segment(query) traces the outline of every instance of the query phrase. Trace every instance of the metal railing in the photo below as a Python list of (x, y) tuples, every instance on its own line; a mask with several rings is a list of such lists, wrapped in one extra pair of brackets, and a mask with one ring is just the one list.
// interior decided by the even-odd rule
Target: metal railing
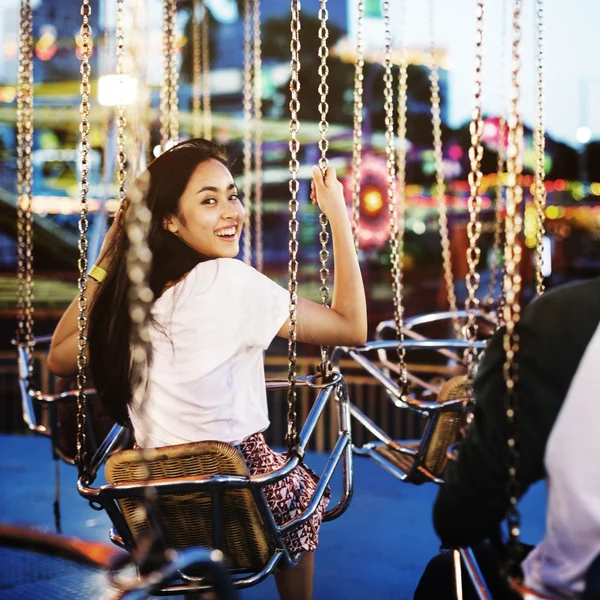
[[(371, 419), (385, 426), (388, 433), (396, 439), (420, 438), (423, 427), (422, 419), (411, 411), (400, 410), (391, 403), (381, 385), (373, 378), (367, 375), (351, 360), (343, 360), (339, 366), (348, 386), (350, 400)], [(0, 351), (0, 433), (25, 433), (27, 429), (23, 423), (16, 351)], [(285, 436), (287, 407), (285, 389), (268, 392), (268, 401), (271, 426), (265, 433), (266, 442), (276, 447), (283, 446)], [(332, 450), (338, 435), (334, 402), (330, 404), (319, 422), (309, 445), (310, 450), (325, 452)], [(46, 364), (46, 352), (34, 351), (33, 356), (35, 381), (39, 383), (40, 391), (45, 394), (56, 393), (58, 379), (48, 371)], [(305, 423), (315, 397), (309, 389), (300, 387), (298, 391), (298, 407), (299, 423)], [(266, 377), (286, 376), (287, 359), (282, 356), (267, 356), (265, 360)], [(315, 373), (319, 357), (299, 357), (297, 364), (297, 376), (307, 376)], [(353, 441), (360, 446), (373, 439), (363, 428), (356, 428)], [(409, 365), (412, 372), (426, 371), (427, 366)], [(38, 415), (38, 422), (44, 423), (45, 415)]]

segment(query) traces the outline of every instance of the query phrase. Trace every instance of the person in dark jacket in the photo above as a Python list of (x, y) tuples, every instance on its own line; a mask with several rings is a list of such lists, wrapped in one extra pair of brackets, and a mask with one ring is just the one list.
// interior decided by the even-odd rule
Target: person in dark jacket
[[(533, 483), (546, 478), (548, 489), (547, 531), (544, 540), (532, 550), (522, 564), (525, 586), (554, 598), (578, 598), (583, 593), (585, 572), (600, 551), (600, 442), (600, 404), (598, 397), (600, 378), (600, 277), (584, 282), (562, 286), (549, 291), (528, 306), (519, 322), (520, 349), (518, 355), (517, 414), (520, 461), (517, 474), (519, 491), (522, 496)], [(508, 469), (508, 425), (505, 410), (506, 387), (503, 379), (504, 348), (502, 327), (491, 339), (479, 366), (474, 383), (474, 421), (461, 445), (457, 461), (449, 463), (433, 511), (434, 526), (445, 548), (474, 546), (481, 566), (495, 599), (514, 597), (499, 573), (500, 558), (483, 542), (497, 535), (509, 505), (507, 493)], [(415, 600), (455, 598), (451, 555), (443, 553), (430, 562), (415, 593)], [(465, 599), (472, 591), (468, 583), (465, 587)]]

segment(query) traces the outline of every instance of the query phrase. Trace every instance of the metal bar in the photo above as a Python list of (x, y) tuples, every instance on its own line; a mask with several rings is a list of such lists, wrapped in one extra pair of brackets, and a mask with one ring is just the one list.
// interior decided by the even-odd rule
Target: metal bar
[[(440, 388), (431, 384), (430, 384), (417, 376), (407, 371), (406, 375), (408, 379), (412, 382), (429, 391), (435, 394), (439, 394)], [(399, 373), (399, 366), (389, 360), (380, 358), (379, 359), (383, 366), (394, 371), (395, 373)]]
[(459, 548), (458, 550), (474, 588), (480, 600), (493, 600), (492, 596), (483, 577), (476, 559), (473, 552), (472, 548), (469, 547)]
[[(413, 339), (418, 340), (424, 340), (429, 339), (423, 335), (416, 332), (409, 328), (405, 327), (403, 330), (404, 335)], [(461, 364), (466, 364), (460, 356), (446, 349), (442, 349), (438, 351), (443, 355)]]
[(328, 485), (339, 461), (342, 456), (345, 449), (351, 442), (349, 433), (345, 432), (339, 438), (332, 452), (322, 473), (316, 488), (307, 507), (300, 516), (296, 516), (286, 523), (279, 527), (280, 532), (284, 534), (295, 530), (308, 521), (313, 515), (322, 499)]
[(90, 475), (94, 480), (99, 469), (120, 443), (125, 434), (128, 433), (128, 429), (115, 423), (93, 456), (88, 467)]

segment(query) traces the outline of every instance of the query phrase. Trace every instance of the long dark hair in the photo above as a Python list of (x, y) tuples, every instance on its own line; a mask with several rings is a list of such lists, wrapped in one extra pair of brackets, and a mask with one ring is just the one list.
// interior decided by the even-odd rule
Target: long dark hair
[[(106, 411), (117, 423), (124, 424), (128, 419), (127, 406), (131, 401), (131, 370), (130, 349), (132, 325), (128, 309), (129, 282), (126, 269), (126, 254), (129, 242), (125, 234), (126, 210), (120, 219), (114, 247), (110, 249), (108, 273), (94, 299), (89, 318), (89, 348), (90, 368), (96, 388)], [(180, 143), (164, 153), (149, 165), (150, 183), (146, 201), (152, 215), (148, 239), (148, 244), (153, 256), (150, 274), (150, 285), (155, 299), (161, 295), (167, 283), (176, 281), (183, 277), (201, 261), (208, 259), (163, 227), (163, 220), (168, 215), (179, 215), (179, 202), (193, 173), (199, 164), (211, 159), (218, 160), (229, 168), (228, 156), (220, 146), (203, 139), (192, 139)], [(148, 355), (151, 361), (151, 348), (147, 347)]]

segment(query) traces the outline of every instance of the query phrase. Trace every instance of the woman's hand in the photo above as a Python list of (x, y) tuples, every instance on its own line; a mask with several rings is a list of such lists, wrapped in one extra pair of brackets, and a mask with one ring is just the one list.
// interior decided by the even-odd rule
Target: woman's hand
[(124, 208), (120, 208), (115, 214), (113, 221), (105, 236), (98, 256), (97, 265), (98, 265), (106, 269), (107, 263), (110, 263), (110, 258), (116, 249), (120, 230), (125, 219)]
[(332, 167), (328, 167), (324, 177), (320, 166), (313, 166), (313, 179), (311, 182), (311, 190), (310, 197), (313, 204), (318, 204), (321, 210), (333, 225), (337, 224), (342, 219), (348, 220), (348, 216), (346, 206), (343, 190), (343, 185), (337, 179), (335, 171)]

